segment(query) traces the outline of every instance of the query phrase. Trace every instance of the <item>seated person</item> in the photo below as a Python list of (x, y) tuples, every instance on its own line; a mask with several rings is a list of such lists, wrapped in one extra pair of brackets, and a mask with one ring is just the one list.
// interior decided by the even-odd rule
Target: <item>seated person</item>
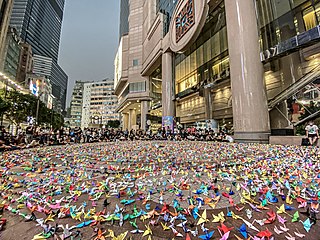
[(308, 125), (307, 125), (305, 129), (306, 131), (307, 136), (309, 140), (309, 144), (312, 146), (316, 144), (317, 140), (319, 137), (319, 130), (317, 126), (318, 125), (315, 125), (313, 121), (310, 121)]

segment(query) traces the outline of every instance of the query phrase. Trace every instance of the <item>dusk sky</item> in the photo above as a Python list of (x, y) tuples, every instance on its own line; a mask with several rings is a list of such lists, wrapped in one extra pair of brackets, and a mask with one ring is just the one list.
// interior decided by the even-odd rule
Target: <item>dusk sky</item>
[(60, 48), (59, 63), (69, 77), (67, 101), (69, 107), (70, 98), (73, 87), (76, 80), (83, 80), (98, 81), (108, 77), (114, 79), (114, 68), (113, 64), (118, 45), (119, 18), (120, 14), (119, 10), (120, 4), (119, 0), (66, 0)]

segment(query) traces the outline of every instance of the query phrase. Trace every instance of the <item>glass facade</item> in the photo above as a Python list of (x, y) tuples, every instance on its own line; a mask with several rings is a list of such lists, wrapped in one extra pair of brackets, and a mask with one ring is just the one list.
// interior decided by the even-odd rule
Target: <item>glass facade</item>
[(157, 0), (157, 6), (156, 4), (157, 12), (163, 13), (165, 17), (164, 20), (164, 28), (163, 30), (165, 36), (169, 31), (170, 22), (176, 5), (178, 1), (179, 0)]
[(161, 65), (151, 74), (150, 79), (150, 87), (152, 100), (151, 103), (151, 108), (153, 109), (157, 108), (161, 106), (162, 94), (162, 67)]
[(256, 4), (258, 16), (258, 23), (260, 30), (260, 41), (262, 50), (266, 50), (271, 48), (282, 42), (291, 38), (301, 33), (310, 30), (320, 24), (320, 0), (256, 0)]
[(5, 15), (6, 10), (8, 3), (8, 1), (7, 0), (3, 0), (0, 8), (0, 30), (2, 27), (3, 22)]
[(211, 12), (199, 38), (196, 41), (184, 54), (177, 54), (175, 61), (175, 86), (176, 94), (178, 94), (193, 88), (199, 88), (202, 84), (202, 86), (229, 78), (229, 62), (228, 53), (227, 34), (225, 14), (224, 6), (222, 4), (221, 7), (216, 10)]
[(61, 67), (57, 64), (58, 58), (62, 23), (65, 0), (15, 0), (10, 21), (10, 25), (15, 28), (20, 36), (24, 41), (32, 46), (32, 50), (34, 54), (53, 59), (52, 64), (50, 78), (53, 87), (52, 92), (54, 96), (60, 100), (63, 108), (65, 108), (68, 77)]
[(22, 39), (26, 42), (32, 45), (33, 51), (36, 54), (47, 56), (57, 61), (58, 57), (60, 40), (61, 28), (63, 16), (64, 2), (63, 0), (24, 0), (15, 0), (13, 7), (10, 25), (16, 28)]
[(129, 16), (129, 0), (121, 0), (120, 7), (120, 19), (119, 36), (119, 40), (120, 40), (122, 36), (128, 34), (129, 30), (129, 24), (128, 20)]

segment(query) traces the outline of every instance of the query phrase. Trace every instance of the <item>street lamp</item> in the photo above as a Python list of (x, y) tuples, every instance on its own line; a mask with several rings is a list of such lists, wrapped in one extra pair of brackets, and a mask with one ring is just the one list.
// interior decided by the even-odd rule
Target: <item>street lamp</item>
[(40, 93), (39, 94), (37, 100), (36, 116), (36, 125), (38, 125), (39, 112), (40, 104), (40, 97), (42, 96), (43, 92), (42, 92)]

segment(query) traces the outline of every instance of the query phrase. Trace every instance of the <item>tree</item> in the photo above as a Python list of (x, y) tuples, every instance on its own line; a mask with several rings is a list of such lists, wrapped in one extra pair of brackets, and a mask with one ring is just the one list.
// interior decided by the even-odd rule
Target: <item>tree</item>
[(8, 101), (4, 99), (0, 96), (0, 116), (3, 116), (5, 113), (6, 112), (10, 109), (11, 105), (9, 101), (8, 103)]
[[(50, 125), (51, 123), (52, 110), (48, 109), (46, 105), (42, 102), (36, 96), (29, 94), (24, 94), (15, 90), (7, 92), (7, 101), (6, 101), (9, 105), (9, 107), (6, 106), (6, 103), (3, 103), (3, 112), (10, 121), (17, 125), (23, 122), (26, 122), (28, 116), (36, 117), (37, 113), (37, 106), (39, 100), (38, 119), (38, 124), (41, 125), (46, 124)], [(57, 128), (63, 126), (64, 120), (62, 115), (54, 112), (53, 117), (53, 126)], [(2, 104), (0, 98), (0, 114), (2, 107), (1, 109)], [(1, 92), (0, 95), (1, 97)]]

